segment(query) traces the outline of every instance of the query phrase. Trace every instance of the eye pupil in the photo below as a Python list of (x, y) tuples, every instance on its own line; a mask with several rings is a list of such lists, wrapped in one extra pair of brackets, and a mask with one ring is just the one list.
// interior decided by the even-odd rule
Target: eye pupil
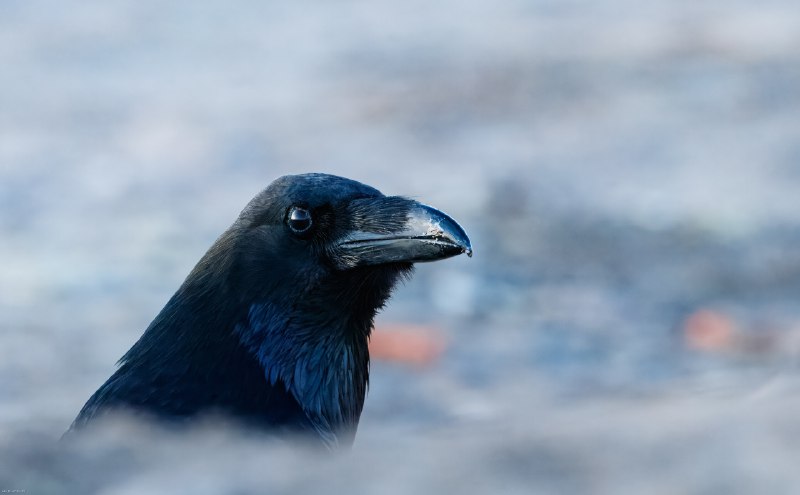
[(295, 233), (300, 233), (307, 231), (312, 226), (312, 220), (310, 212), (306, 209), (294, 207), (290, 212), (288, 218), (288, 225)]

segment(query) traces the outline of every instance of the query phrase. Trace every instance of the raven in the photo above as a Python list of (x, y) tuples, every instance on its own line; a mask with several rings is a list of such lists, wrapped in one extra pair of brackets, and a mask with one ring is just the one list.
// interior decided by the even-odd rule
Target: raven
[(120, 360), (116, 372), (91, 396), (69, 429), (77, 430), (112, 409), (129, 409), (165, 419), (184, 420), (208, 412), (220, 413), (268, 430), (308, 432), (329, 448), (352, 444), (366, 394), (369, 368), (368, 341), (376, 312), (385, 304), (395, 283), (411, 273), (413, 263), (437, 260), (472, 251), (467, 234), (454, 220), (438, 210), (401, 196), (385, 196), (374, 188), (352, 180), (331, 175), (315, 173), (280, 177), (250, 201), (233, 225), (219, 237), (138, 340)]

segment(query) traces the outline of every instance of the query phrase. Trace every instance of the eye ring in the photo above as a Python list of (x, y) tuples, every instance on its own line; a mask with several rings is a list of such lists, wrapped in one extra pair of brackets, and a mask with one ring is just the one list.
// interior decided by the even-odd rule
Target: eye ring
[(299, 207), (292, 207), (288, 213), (287, 218), (287, 223), (289, 227), (294, 233), (299, 234), (307, 232), (311, 227), (313, 223), (311, 213), (306, 209)]

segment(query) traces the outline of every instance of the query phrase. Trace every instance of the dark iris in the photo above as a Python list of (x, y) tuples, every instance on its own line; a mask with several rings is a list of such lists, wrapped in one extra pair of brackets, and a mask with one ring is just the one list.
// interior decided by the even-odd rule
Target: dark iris
[(308, 230), (312, 224), (312, 220), (310, 212), (308, 210), (294, 206), (290, 212), (287, 220), (290, 228), (297, 233), (302, 233)]

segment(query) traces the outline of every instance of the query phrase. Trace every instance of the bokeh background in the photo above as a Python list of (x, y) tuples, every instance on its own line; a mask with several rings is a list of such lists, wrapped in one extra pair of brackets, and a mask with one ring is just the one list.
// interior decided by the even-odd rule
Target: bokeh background
[[(6, 0), (0, 3), (0, 462), (0, 490), (25, 490), (27, 494), (256, 493), (796, 493), (800, 483), (800, 382), (797, 368), (800, 331), (800, 6), (797, 2), (576, 0), (260, 2), (118, 0), (77, 2)], [(376, 361), (359, 434), (351, 454), (329, 457), (217, 425), (181, 434), (123, 421), (71, 446), (55, 443), (90, 394), (100, 385), (208, 247), (253, 195), (279, 175), (310, 171), (336, 173), (435, 205), (459, 220), (472, 238), (476, 254), (418, 267), (415, 278), (399, 289), (379, 321), (437, 327), (449, 343), (439, 360), (423, 368)]]

